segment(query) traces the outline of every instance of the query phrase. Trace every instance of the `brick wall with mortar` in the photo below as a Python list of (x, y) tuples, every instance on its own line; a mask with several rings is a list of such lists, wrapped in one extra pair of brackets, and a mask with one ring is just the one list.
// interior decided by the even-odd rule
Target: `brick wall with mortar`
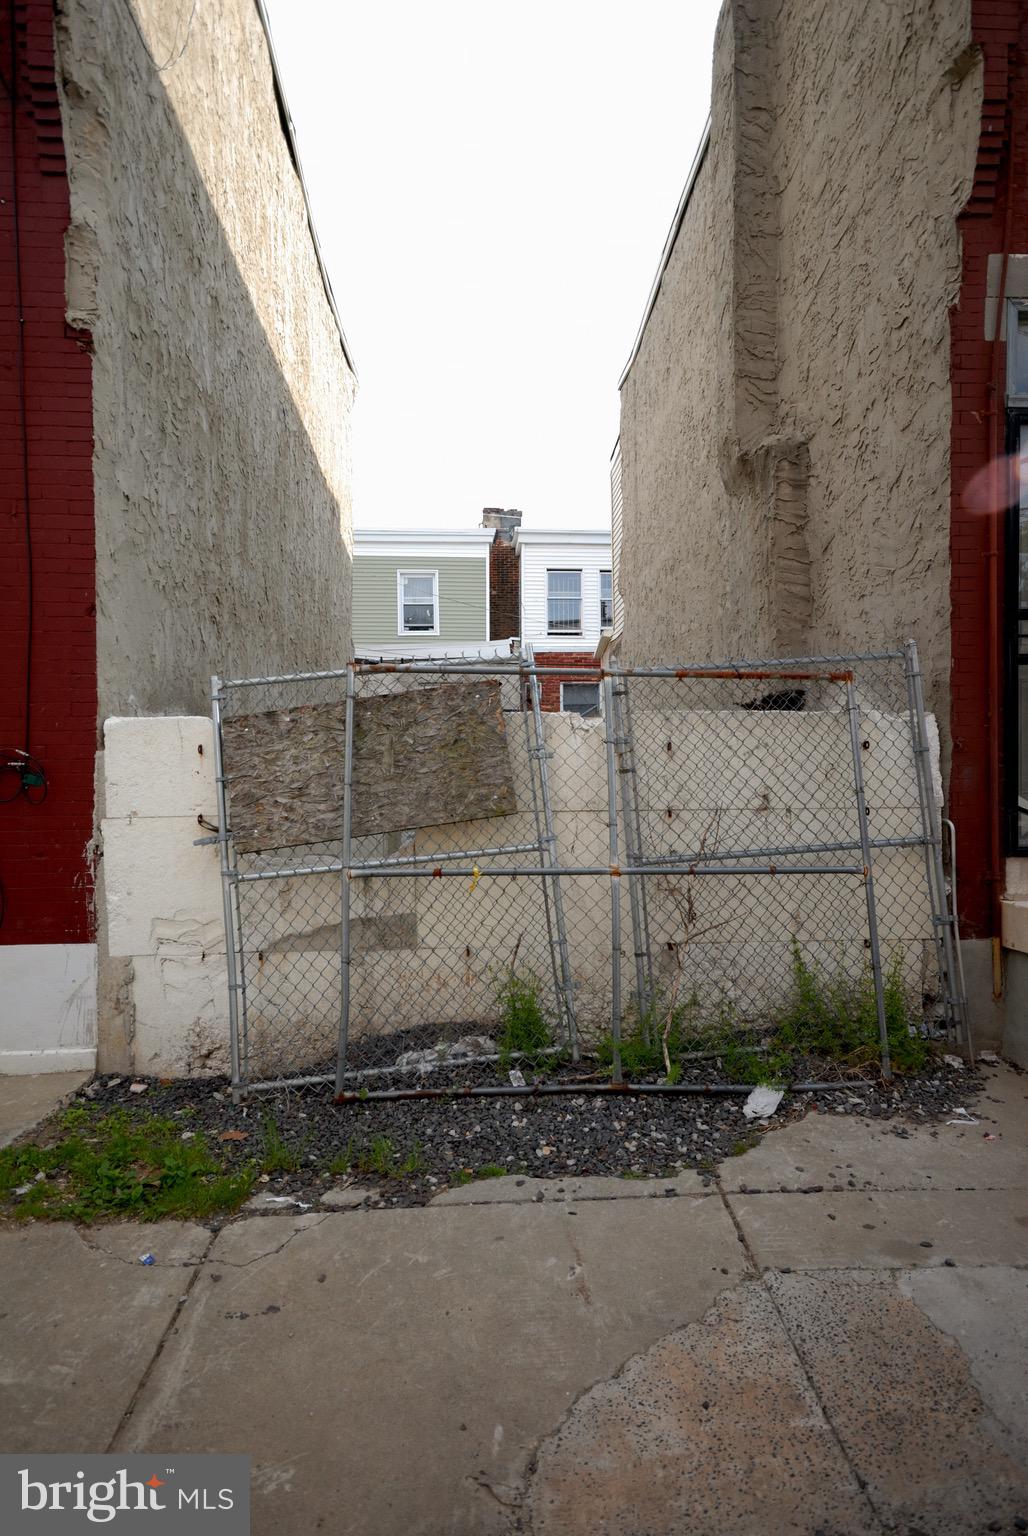
[(518, 635), (520, 612), (520, 559), (511, 542), (497, 533), (489, 549), (490, 613), (489, 636), (491, 640), (507, 638)]
[[(988, 621), (990, 572), (988, 518), (963, 505), (968, 480), (994, 457), (1005, 453), (1005, 427), (1002, 395), (1005, 363), (1003, 342), (998, 343), (998, 355), (986, 335), (985, 316), (988, 260), (1002, 252), (1008, 231), (1010, 252), (1028, 250), (1028, 8), (1019, 0), (973, 0), (972, 33), (983, 59), (983, 102), (973, 190), (958, 221), (962, 244), (962, 272), (959, 298), (950, 315), (951, 420), (951, 738), (950, 809), (961, 835), (960, 903), (963, 932), (972, 938), (995, 934), (990, 852), (991, 806), (1003, 793), (991, 769), (988, 718), (990, 642)], [(999, 582), (1002, 591), (1003, 538), (999, 538)], [(993, 394), (994, 363), (999, 369), (999, 396)]]
[[(91, 880), (87, 849), (93, 830), (93, 792), (97, 702), (92, 400), (90, 337), (65, 324), (65, 236), (71, 216), (54, 62), (51, 0), (19, 0), (0, 9), (0, 55), (6, 87), (12, 76), (12, 23), (16, 121), (9, 89), (0, 94), (0, 427), (0, 610), (4, 615), (5, 642), (0, 648), (0, 749), (26, 747), (25, 694), (32, 592), (29, 750), (42, 762), (48, 781), (47, 798), (35, 806), (22, 794), (0, 806), (0, 879), (5, 907), (0, 936), (3, 945), (85, 943), (92, 939)], [(24, 420), (22, 406), (19, 328), (24, 342)], [(28, 460), (28, 505), (25, 497), (23, 446)], [(18, 264), (24, 321), (18, 322)], [(5, 773), (4, 796), (14, 780)]]
[(576, 672), (586, 669), (595, 673), (598, 666), (591, 652), (563, 652), (537, 651), (536, 660), (541, 667), (569, 667), (567, 675), (545, 675), (539, 679), (541, 706), (544, 711), (559, 711), (561, 707), (560, 694), (561, 683), (580, 681), (581, 677), (576, 677)]

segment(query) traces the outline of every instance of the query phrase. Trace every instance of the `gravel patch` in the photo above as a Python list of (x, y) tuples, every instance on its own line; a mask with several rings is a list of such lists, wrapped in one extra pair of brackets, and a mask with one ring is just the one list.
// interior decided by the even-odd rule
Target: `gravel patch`
[[(734, 1096), (601, 1094), (587, 1091), (586, 1067), (563, 1067), (547, 1081), (563, 1075), (572, 1090), (565, 1094), (362, 1101), (336, 1106), (329, 1085), (269, 1091), (235, 1107), (225, 1079), (160, 1080), (151, 1078), (99, 1077), (79, 1091), (74, 1102), (101, 1110), (123, 1109), (134, 1115), (158, 1115), (180, 1120), (185, 1138), (202, 1133), (223, 1155), (229, 1169), (263, 1157), (269, 1120), (297, 1167), (263, 1173), (255, 1192), (313, 1203), (346, 1180), (350, 1189), (368, 1186), (367, 1200), (376, 1204), (420, 1205), (449, 1186), (503, 1173), (540, 1177), (611, 1176), (660, 1179), (691, 1168), (710, 1178), (718, 1163), (749, 1148), (767, 1131), (813, 1111), (891, 1121), (894, 1134), (908, 1137), (912, 1126), (949, 1118), (957, 1108), (971, 1109), (987, 1081), (980, 1071), (934, 1064), (922, 1073), (896, 1079), (891, 1087), (855, 1085), (824, 1093), (787, 1093), (769, 1123), (751, 1122), (743, 1117), (744, 1092)], [(436, 1086), (497, 1083), (497, 1069), (482, 1065), (407, 1083)], [(691, 1073), (695, 1082), (718, 1082), (712, 1063)], [(806, 1064), (810, 1081), (824, 1076), (825, 1064)], [(60, 1134), (56, 1119), (34, 1139)], [(262, 1201), (265, 1209), (286, 1208)]]

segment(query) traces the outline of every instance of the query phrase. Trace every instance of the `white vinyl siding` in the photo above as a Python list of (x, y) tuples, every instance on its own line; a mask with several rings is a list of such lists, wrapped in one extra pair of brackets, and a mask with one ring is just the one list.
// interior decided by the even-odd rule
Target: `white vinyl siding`
[(613, 633), (615, 637), (621, 634), (624, 620), (623, 605), (620, 593), (620, 569), (623, 533), (623, 488), (620, 440), (618, 440), (613, 453), (611, 465), (611, 501), (612, 565)]
[[(520, 565), (521, 632), (523, 640), (533, 645), (537, 652), (593, 652), (600, 639), (600, 571), (611, 569), (610, 541), (598, 535), (585, 536), (578, 542), (570, 532), (566, 536), (534, 539), (531, 533), (521, 531), (518, 538)], [(580, 572), (581, 612), (580, 631), (550, 631), (548, 572)]]

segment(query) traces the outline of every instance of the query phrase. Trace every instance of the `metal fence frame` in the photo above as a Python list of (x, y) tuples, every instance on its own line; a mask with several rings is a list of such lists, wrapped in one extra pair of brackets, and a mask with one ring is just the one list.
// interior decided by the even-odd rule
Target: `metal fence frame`
[[(859, 876), (863, 880), (869, 949), (883, 1076), (891, 1073), (875, 887), (875, 855), (886, 848), (922, 847), (944, 1025), (949, 1040), (967, 1056), (971, 1049), (955, 912), (949, 899), (943, 855), (942, 819), (933, 788), (929, 740), (917, 648), (912, 640), (899, 650), (821, 657), (778, 658), (684, 667), (620, 668), (615, 661), (580, 674), (600, 683), (604, 709), (608, 845), (608, 863), (560, 864), (555, 829), (539, 678), (568, 675), (568, 667), (538, 665), (529, 646), (509, 660), (378, 663), (354, 662), (342, 669), (212, 682), (220, 856), (227, 955), (233, 1095), (289, 1084), (333, 1082), (339, 1100), (358, 1096), (346, 1086), (357, 1075), (348, 1070), (352, 951), (351, 898), (354, 879), (527, 879), (539, 882), (561, 1042), (578, 1061), (580, 1045), (562, 880), (583, 877), (610, 880), (612, 1086), (651, 1091), (676, 1091), (674, 1084), (625, 1084), (620, 1057), (623, 998), (621, 978), (621, 881), (627, 885), (632, 941), (633, 995), (640, 1010), (655, 996), (648, 884), (655, 875), (694, 878), (743, 875), (757, 879), (811, 875)], [(637, 788), (636, 759), (639, 745), (632, 722), (632, 679), (766, 681), (828, 684), (845, 690), (857, 836), (815, 843), (799, 841), (769, 848), (725, 848), (709, 859), (677, 859), (646, 852)], [(520, 684), (535, 840), (438, 854), (359, 859), (353, 853), (353, 737), (359, 677), (517, 676)], [(239, 690), (342, 681), (345, 687), (344, 767), (339, 860), (251, 870), (242, 867), (231, 834), (231, 788), (225, 770), (222, 732), (226, 703)], [(240, 902), (240, 889), (250, 881), (339, 873), (339, 1021), (335, 1071), (253, 1080), (249, 1056), (246, 924)], [(916, 837), (874, 837), (869, 829), (861, 750), (861, 697), (856, 668), (871, 663), (902, 665), (919, 824)], [(360, 1097), (441, 1095), (452, 1090), (375, 1088), (363, 1086)], [(479, 1093), (526, 1092), (499, 1084), (464, 1091)], [(480, 871), (476, 860), (506, 855), (512, 860)], [(530, 854), (537, 860), (527, 865), (517, 856)], [(834, 853), (839, 859), (827, 864), (818, 860)], [(695, 1085), (678, 1085), (678, 1091), (698, 1091)], [(719, 1085), (707, 1091), (740, 1091)]]

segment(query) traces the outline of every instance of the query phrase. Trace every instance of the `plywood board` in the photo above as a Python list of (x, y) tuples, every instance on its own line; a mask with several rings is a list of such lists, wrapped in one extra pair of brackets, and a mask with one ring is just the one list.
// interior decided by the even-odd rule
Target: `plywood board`
[[(457, 681), (354, 701), (353, 837), (510, 814), (517, 809), (498, 679), (475, 679)], [(239, 853), (337, 841), (341, 838), (346, 705), (340, 702), (231, 717), (223, 723), (223, 752), (234, 841)]]

